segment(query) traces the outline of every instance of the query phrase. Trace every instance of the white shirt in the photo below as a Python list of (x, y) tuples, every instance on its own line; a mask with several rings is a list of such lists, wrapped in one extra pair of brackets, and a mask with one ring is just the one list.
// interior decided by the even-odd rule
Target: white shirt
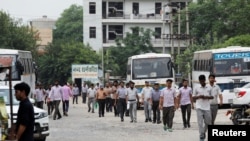
[(177, 95), (176, 90), (173, 88), (169, 88), (165, 87), (167, 88), (162, 89), (160, 97), (163, 97), (163, 107), (170, 107), (175, 105), (174, 100), (174, 99)]
[[(207, 86), (203, 87), (202, 86), (199, 86), (195, 87), (194, 91), (193, 96), (197, 96), (202, 95), (207, 96), (211, 96), (211, 88)], [(210, 100), (208, 99), (197, 99), (195, 103), (196, 103), (196, 107), (197, 109), (206, 110), (210, 110)]]
[(50, 93), (49, 98), (55, 100), (62, 100), (62, 95), (61, 86), (57, 85), (59, 86), (54, 86), (51, 88), (51, 92)]
[(94, 98), (96, 95), (97, 92), (94, 87), (93, 89), (91, 88), (89, 88), (87, 94), (88, 92), (88, 97), (90, 98)]
[(219, 104), (218, 103), (218, 97), (221, 93), (222, 95), (221, 90), (219, 86), (215, 84), (212, 86), (209, 84), (206, 86), (210, 87), (211, 91), (211, 93), (214, 98), (210, 100), (210, 104), (215, 105)]
[(42, 89), (37, 88), (35, 91), (35, 98), (37, 102), (39, 102), (44, 101), (45, 91)]
[(86, 85), (82, 87), (82, 93), (87, 93), (88, 89), (88, 86)]
[(146, 101), (150, 98), (152, 98), (152, 92), (153, 88), (151, 87), (145, 87), (142, 89), (142, 93), (144, 96), (144, 101)]
[(127, 91), (126, 95), (128, 96), (128, 100), (136, 100), (137, 98), (137, 89), (136, 88), (130, 89), (132, 88), (128, 88)]

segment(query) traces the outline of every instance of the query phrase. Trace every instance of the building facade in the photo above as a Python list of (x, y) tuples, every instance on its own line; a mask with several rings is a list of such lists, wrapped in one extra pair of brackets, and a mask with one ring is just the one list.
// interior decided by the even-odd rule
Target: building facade
[[(171, 12), (173, 8), (167, 0), (84, 0), (83, 5), (84, 13), (83, 11), (84, 26), (83, 31), (84, 35), (84, 44), (89, 44), (94, 50), (98, 51), (109, 47), (115, 45), (115, 38), (124, 38), (127, 32), (132, 32), (130, 27), (142, 27), (146, 29), (150, 29), (157, 34), (151, 37), (151, 41), (156, 50), (161, 51), (165, 53), (171, 53), (171, 50), (178, 48), (183, 51), (187, 46), (188, 42), (185, 37), (181, 39), (176, 35), (179, 33), (175, 33), (171, 30), (172, 24), (171, 26), (172, 16)], [(184, 4), (186, 0), (178, 0)], [(181, 32), (186, 34), (186, 31)]]
[(55, 24), (56, 20), (48, 18), (47, 16), (43, 16), (42, 18), (33, 19), (29, 22), (32, 29), (37, 31), (38, 33), (38, 35), (37, 35), (39, 39), (38, 39), (37, 43), (38, 47), (37, 49), (39, 53), (43, 53), (44, 52), (44, 48), (50, 43), (52, 42), (53, 38), (53, 29), (55, 28)]

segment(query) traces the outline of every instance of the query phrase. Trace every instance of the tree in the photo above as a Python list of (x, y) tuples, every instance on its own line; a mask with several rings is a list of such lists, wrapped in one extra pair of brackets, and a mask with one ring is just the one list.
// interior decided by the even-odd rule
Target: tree
[(71, 76), (71, 65), (74, 64), (96, 64), (100, 63), (100, 57), (93, 51), (91, 47), (83, 45), (81, 42), (69, 42), (58, 40), (51, 44), (47, 47), (46, 48), (46, 53), (42, 56), (40, 57), (38, 62), (39, 70), (38, 68), (39, 74), (39, 81), (40, 81), (44, 84), (52, 84), (56, 79), (60, 82), (64, 82), (68, 81)]
[(132, 28), (131, 29), (132, 33), (128, 32), (126, 34), (125, 38), (121, 39), (116, 39), (116, 46), (110, 47), (107, 51), (109, 52), (109, 56), (112, 56), (112, 64), (116, 65), (117, 66), (113, 66), (106, 64), (105, 65), (105, 70), (109, 69), (114, 70), (111, 68), (115, 68), (115, 69), (112, 74), (125, 76), (126, 72), (126, 67), (127, 61), (129, 56), (145, 53), (152, 52), (156, 52), (151, 43), (151, 38), (154, 33), (149, 29), (145, 29), (138, 27), (134, 27)]
[(190, 27), (192, 27), (190, 31), (191, 35), (196, 39), (196, 43), (201, 44), (205, 44), (222, 43), (229, 38), (239, 35), (244, 34), (248, 34), (250, 29), (250, 25), (248, 24), (250, 21), (250, 16), (249, 12), (250, 6), (250, 2), (242, 0), (229, 0), (223, 1), (207, 0), (202, 0), (197, 3), (192, 3), (189, 5), (190, 19)]
[(57, 80), (61, 82), (65, 82), (71, 79), (71, 68), (72, 64), (100, 64), (100, 56), (89, 46), (83, 44), (83, 10), (82, 6), (72, 5), (62, 13), (60, 18), (56, 21), (56, 28), (53, 32), (53, 41), (50, 45), (46, 47), (46, 52), (42, 57), (41, 55), (38, 61), (39, 71), (39, 79), (42, 83), (46, 84), (50, 84)]
[(21, 20), (17, 20), (10, 17), (7, 13), (0, 11), (0, 48), (16, 49), (23, 50), (29, 50), (35, 53), (36, 47), (36, 40), (35, 36), (37, 32), (33, 31), (27, 26), (23, 25)]
[(54, 34), (53, 36), (54, 40), (60, 39), (77, 41), (82, 42), (83, 42), (83, 8), (82, 6), (78, 6), (74, 4), (75, 5), (72, 5), (62, 13), (60, 18), (57, 20), (56, 24), (56, 28), (53, 33)]

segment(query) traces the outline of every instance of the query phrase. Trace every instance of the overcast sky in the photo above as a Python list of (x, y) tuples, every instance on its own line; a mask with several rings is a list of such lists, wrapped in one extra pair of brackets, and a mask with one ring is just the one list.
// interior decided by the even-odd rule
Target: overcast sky
[(0, 0), (0, 10), (9, 13), (11, 17), (16, 18), (22, 18), (25, 24), (26, 21), (36, 18), (40, 18), (44, 15), (47, 15), (48, 18), (56, 19), (60, 17), (61, 13), (66, 9), (68, 8), (73, 4), (81, 5), (83, 4), (83, 0)]

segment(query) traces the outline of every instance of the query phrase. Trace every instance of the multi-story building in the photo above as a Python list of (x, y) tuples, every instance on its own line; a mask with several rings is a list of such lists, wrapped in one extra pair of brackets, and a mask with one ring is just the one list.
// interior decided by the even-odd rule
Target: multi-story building
[[(187, 45), (185, 40), (176, 39), (177, 37), (171, 35), (179, 33), (173, 33), (173, 29), (171, 32), (171, 20), (173, 7), (169, 3), (169, 1), (165, 0), (83, 0), (84, 18), (84, 43), (90, 45), (93, 49), (97, 51), (103, 48), (107, 48), (115, 44), (115, 39), (119, 37), (125, 37), (126, 32), (132, 32), (130, 27), (136, 27), (136, 26), (150, 29), (157, 34), (152, 37), (152, 44), (157, 50), (161, 51), (165, 50), (165, 53), (170, 53), (171, 49), (179, 47), (182, 51)], [(183, 2), (188, 1), (190, 0), (171, 0), (177, 2)], [(186, 30), (181, 33), (186, 34)]]
[(55, 24), (56, 20), (48, 18), (47, 16), (43, 16), (42, 18), (33, 19), (30, 21), (30, 25), (33, 30), (37, 30), (38, 38), (39, 38), (37, 42), (38, 47), (37, 49), (39, 53), (43, 53), (44, 51), (45, 46), (46, 46), (50, 43), (52, 42), (53, 38), (53, 29), (55, 28)]

